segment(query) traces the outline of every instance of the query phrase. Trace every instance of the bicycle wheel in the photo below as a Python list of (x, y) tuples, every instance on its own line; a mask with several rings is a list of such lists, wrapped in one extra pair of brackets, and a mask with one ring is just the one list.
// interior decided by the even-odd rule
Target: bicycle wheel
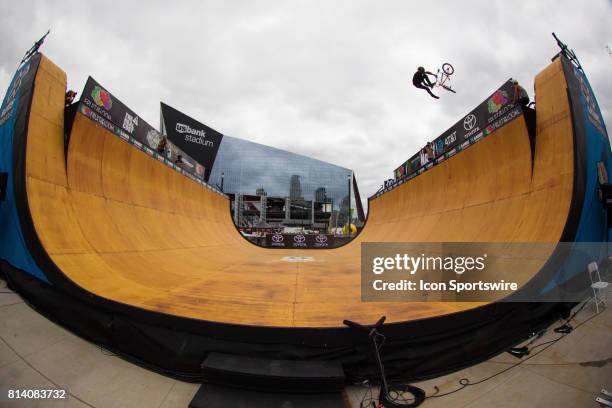
[(445, 63), (442, 65), (442, 69), (444, 73), (448, 75), (452, 75), (454, 72), (454, 67), (449, 63)]

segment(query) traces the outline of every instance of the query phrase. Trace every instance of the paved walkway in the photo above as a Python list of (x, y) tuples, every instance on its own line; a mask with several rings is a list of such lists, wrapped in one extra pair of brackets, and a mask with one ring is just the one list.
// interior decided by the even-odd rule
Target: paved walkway
[[(17, 407), (51, 406), (56, 407), (156, 407), (160, 408), (187, 407), (199, 386), (174, 380), (146, 370), (125, 361), (77, 337), (41, 316), (0, 282), (0, 407)], [(509, 407), (598, 407), (594, 400), (601, 388), (612, 389), (612, 306), (595, 317), (593, 305), (587, 305), (574, 321), (575, 331), (559, 341), (533, 349), (530, 359), (518, 366), (511, 367), (520, 360), (507, 354), (500, 355), (486, 362), (449, 375), (417, 384), (431, 394), (438, 386), (440, 395), (460, 388), (459, 379), (468, 378), (471, 384), (508, 369), (495, 377), (446, 396), (426, 400), (422, 407), (500, 408)], [(9, 402), (6, 398), (8, 388), (32, 389), (59, 388), (67, 390), (68, 397), (64, 402), (32, 401)], [(352, 408), (358, 408), (368, 387), (350, 386), (346, 392)], [(560, 336), (551, 331), (531, 346), (556, 339)]]

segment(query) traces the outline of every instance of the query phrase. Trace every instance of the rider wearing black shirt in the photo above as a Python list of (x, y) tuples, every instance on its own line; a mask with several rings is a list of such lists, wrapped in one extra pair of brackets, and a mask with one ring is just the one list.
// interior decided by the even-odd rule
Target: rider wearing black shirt
[(422, 67), (418, 67), (418, 68), (413, 77), (413, 85), (418, 88), (424, 89), (434, 98), (439, 99), (439, 97), (435, 95), (431, 92), (430, 88), (433, 88), (434, 84), (430, 81), (427, 75), (431, 75), (435, 77), (434, 73), (427, 71)]

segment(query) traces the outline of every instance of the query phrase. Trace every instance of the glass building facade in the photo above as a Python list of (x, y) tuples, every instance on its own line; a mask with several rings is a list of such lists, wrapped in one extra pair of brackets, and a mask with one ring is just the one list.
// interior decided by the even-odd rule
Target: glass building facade
[[(228, 194), (261, 195), (272, 197), (290, 198), (292, 200), (324, 201), (331, 202), (335, 211), (340, 211), (342, 206), (347, 204), (349, 176), (353, 177), (352, 170), (319, 160), (272, 147), (225, 135), (224, 134), (208, 182), (221, 186), (223, 177), (223, 191)], [(351, 208), (355, 209), (355, 184), (351, 180)], [(351, 211), (356, 219), (357, 214)]]

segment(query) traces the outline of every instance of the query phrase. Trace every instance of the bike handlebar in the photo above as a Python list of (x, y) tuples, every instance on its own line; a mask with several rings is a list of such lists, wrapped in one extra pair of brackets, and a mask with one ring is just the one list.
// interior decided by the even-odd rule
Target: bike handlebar
[(21, 63), (25, 62), (28, 59), (37, 52), (44, 42), (45, 38), (49, 35), (50, 31), (50, 28), (39, 40), (35, 42), (33, 46), (27, 51), (22, 60)]
[(567, 45), (562, 42), (556, 35), (553, 31), (552, 35), (555, 39), (556, 40), (558, 45), (562, 50), (566, 50), (567, 49)]
[(561, 50), (562, 53), (571, 61), (575, 64), (578, 69), (582, 70), (582, 68), (574, 51), (568, 48), (566, 44), (565, 44), (558, 38), (554, 32), (552, 34)]

